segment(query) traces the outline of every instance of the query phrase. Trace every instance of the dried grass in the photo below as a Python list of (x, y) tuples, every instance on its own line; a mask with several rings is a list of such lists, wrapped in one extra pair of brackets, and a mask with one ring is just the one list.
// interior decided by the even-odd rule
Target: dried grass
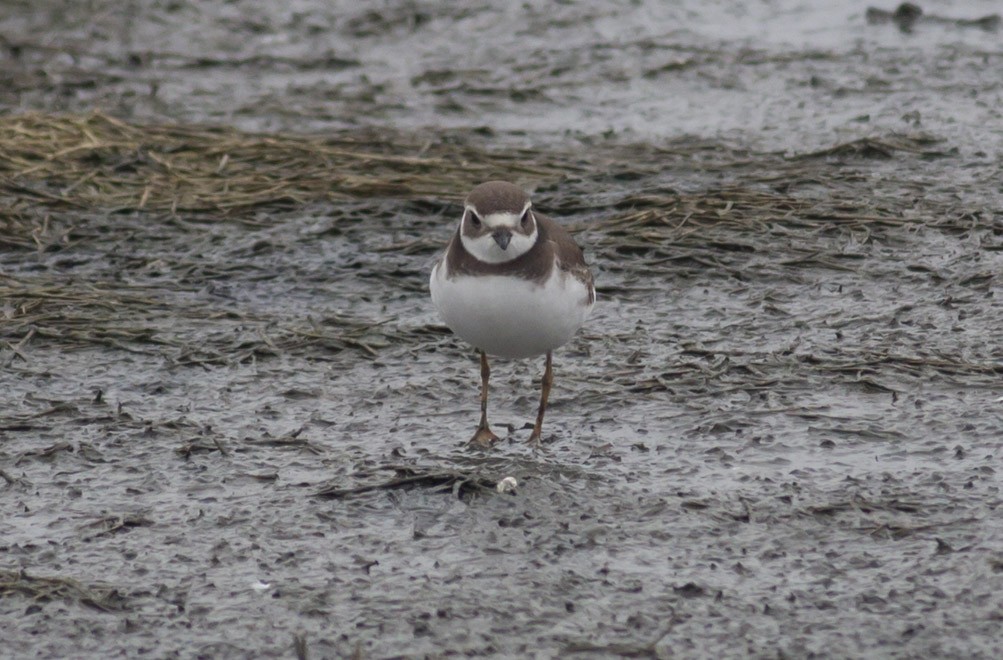
[[(920, 184), (901, 173), (902, 182), (872, 190), (863, 169), (901, 155), (905, 163), (945, 157), (935, 142), (924, 136), (860, 140), (804, 155), (751, 154), (719, 144), (684, 139), (661, 147), (597, 146), (586, 155), (576, 152), (490, 151), (443, 142), (423, 145), (395, 135), (298, 136), (250, 134), (224, 128), (168, 125), (132, 125), (99, 113), (81, 116), (33, 113), (0, 118), (0, 203), (0, 244), (15, 250), (57, 251), (88, 240), (103, 245), (124, 227), (145, 229), (143, 240), (173, 245), (168, 272), (198, 274), (190, 279), (255, 277), (237, 262), (233, 270), (209, 271), (184, 255), (201, 243), (206, 222), (236, 221), (258, 228), (280, 220), (288, 212), (315, 203), (371, 218), (371, 210), (408, 201), (441, 206), (457, 199), (475, 183), (497, 177), (533, 182), (540, 206), (559, 216), (581, 218), (571, 229), (587, 231), (590, 250), (607, 270), (625, 272), (624, 287), (658, 286), (657, 276), (717, 275), (741, 280), (752, 258), (760, 269), (817, 268), (848, 271), (858, 268), (860, 255), (820, 236), (852, 237), (852, 244), (864, 245), (876, 234), (895, 241), (891, 231), (915, 224), (966, 232), (980, 222), (980, 212), (921, 197), (910, 197), (911, 207), (903, 207), (903, 190)], [(316, 359), (349, 349), (372, 357), (385, 348), (438, 340), (439, 327), (405, 328), (381, 319), (287, 318), (201, 300), (193, 284), (180, 297), (170, 283), (130, 287), (117, 277), (89, 283), (68, 278), (23, 273), (0, 276), (0, 343), (6, 364), (27, 359), (24, 348), (33, 341), (156, 354), (176, 365), (220, 365), (283, 354), (308, 355)], [(419, 230), (409, 236), (371, 249), (401, 255), (431, 255), (442, 246)], [(392, 270), (365, 274), (405, 289), (425, 289), (425, 272)], [(719, 181), (696, 192), (675, 190), (671, 184), (687, 175), (702, 182)], [(367, 228), (368, 236), (386, 227), (377, 223)], [(281, 242), (265, 244), (265, 249), (282, 250)]]
[(121, 610), (123, 606), (123, 598), (117, 590), (108, 586), (91, 584), (87, 585), (70, 578), (60, 577), (42, 577), (29, 575), (23, 571), (0, 570), (0, 598), (22, 597), (34, 602), (47, 602), (59, 600), (78, 603), (106, 612)]
[[(503, 173), (544, 180), (566, 174), (569, 163), (530, 165), (523, 152), (488, 155), (460, 148), (400, 142), (399, 136), (331, 137), (249, 134), (226, 128), (171, 125), (131, 125), (98, 112), (83, 116), (31, 113), (0, 118), (0, 190), (51, 208), (212, 214), (220, 216), (246, 212), (261, 207), (290, 207), (317, 201), (364, 197), (449, 198), (483, 180)], [(3, 220), (9, 228), (18, 224), (18, 215), (9, 213)]]

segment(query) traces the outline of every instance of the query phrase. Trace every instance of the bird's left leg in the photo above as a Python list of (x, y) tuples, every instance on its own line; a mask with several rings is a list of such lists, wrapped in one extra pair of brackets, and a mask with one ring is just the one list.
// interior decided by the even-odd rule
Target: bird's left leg
[(535, 446), (540, 446), (542, 426), (550, 391), (553, 381), (552, 358), (552, 351), (548, 351), (546, 355), (546, 363), (545, 370), (542, 381), (540, 405), (534, 428), (528, 442)]

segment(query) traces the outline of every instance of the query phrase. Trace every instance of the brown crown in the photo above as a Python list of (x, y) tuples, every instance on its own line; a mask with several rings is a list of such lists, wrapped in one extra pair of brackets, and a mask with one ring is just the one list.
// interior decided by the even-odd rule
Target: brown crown
[(530, 199), (528, 194), (516, 185), (503, 181), (489, 181), (476, 186), (466, 197), (465, 204), (473, 207), (479, 215), (484, 216), (500, 212), (520, 213)]

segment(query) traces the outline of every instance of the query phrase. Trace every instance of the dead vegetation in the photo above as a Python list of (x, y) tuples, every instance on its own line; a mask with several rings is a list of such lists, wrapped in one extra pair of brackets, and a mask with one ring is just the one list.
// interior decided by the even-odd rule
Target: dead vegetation
[(0, 598), (11, 598), (17, 596), (35, 603), (44, 603), (54, 601), (74, 602), (106, 612), (122, 610), (124, 599), (117, 589), (106, 585), (84, 584), (74, 579), (60, 576), (46, 577), (30, 575), (24, 571), (0, 570)]
[[(382, 197), (447, 199), (478, 182), (502, 173), (539, 179), (556, 178), (569, 164), (532, 164), (522, 152), (486, 155), (464, 149), (400, 142), (397, 136), (335, 137), (245, 134), (229, 128), (170, 125), (137, 126), (97, 113), (77, 117), (32, 113), (0, 118), (0, 189), (20, 200), (53, 209), (85, 209), (121, 212), (208, 214), (225, 217), (262, 208), (294, 207), (321, 200)], [(8, 213), (9, 228), (18, 226), (20, 214)]]
[(0, 337), (10, 353), (6, 358), (7, 365), (15, 360), (28, 361), (23, 350), (33, 342), (48, 342), (76, 348), (100, 347), (128, 352), (162, 355), (174, 366), (201, 366), (236, 364), (277, 355), (332, 354), (351, 348), (371, 357), (392, 342), (401, 342), (416, 334), (425, 334), (421, 329), (387, 327), (385, 322), (342, 316), (305, 317), (279, 322), (267, 314), (216, 308), (209, 302), (184, 300), (166, 291), (137, 291), (124, 287), (0, 275), (0, 297), (6, 304), (5, 317), (0, 325)]
[(334, 483), (324, 486), (314, 494), (318, 497), (329, 499), (340, 499), (374, 491), (391, 491), (400, 489), (423, 488), (433, 492), (450, 492), (454, 497), (461, 498), (469, 495), (495, 492), (497, 482), (487, 476), (463, 471), (438, 468), (427, 468), (403, 466), (384, 466), (382, 470), (392, 470), (396, 475), (387, 479), (373, 480), (374, 474), (368, 472), (351, 476), (352, 480), (364, 482), (347, 486), (340, 483)]
[[(935, 140), (921, 135), (859, 140), (803, 155), (753, 154), (720, 144), (684, 139), (657, 147), (598, 146), (588, 152), (491, 151), (450, 143), (420, 144), (399, 135), (263, 135), (205, 126), (133, 125), (99, 113), (82, 116), (29, 113), (0, 118), (0, 242), (10, 250), (56, 256), (57, 267), (40, 274), (29, 268), (0, 275), (0, 360), (7, 365), (27, 362), (31, 343), (44, 342), (70, 348), (99, 348), (161, 356), (172, 366), (221, 366), (289, 354), (318, 359), (349, 350), (371, 358), (388, 348), (441, 341), (442, 327), (405, 325), (392, 318), (325, 313), (289, 315), (280, 310), (236, 304), (214, 291), (215, 283), (232, 281), (238, 287), (276, 274), (260, 272), (243, 257), (288, 249), (284, 233), (260, 238), (230, 261), (200, 259), (214, 225), (237, 222), (252, 231), (266, 230), (311, 206), (338, 209), (328, 233), (345, 233), (357, 227), (361, 250), (384, 255), (385, 271), (371, 263), (354, 276), (353, 292), (363, 280), (414, 292), (425, 289), (425, 272), (394, 261), (408, 255), (430, 260), (441, 244), (420, 227), (400, 227), (401, 205), (413, 204), (409, 217), (428, 214), (433, 222), (475, 182), (501, 176), (533, 184), (539, 206), (586, 234), (591, 253), (605, 271), (621, 273), (621, 284), (599, 283), (601, 295), (640, 296), (664, 274), (665, 281), (711, 276), (742, 281), (751, 274), (784, 277), (803, 268), (852, 273), (862, 267), (866, 243), (900, 240), (902, 228), (931, 227), (950, 232), (969, 232), (994, 223), (992, 210), (957, 206), (952, 196), (913, 196), (901, 190), (922, 189), (922, 180), (903, 174), (899, 185), (887, 178), (911, 161), (951, 157)], [(686, 379), (754, 379), (766, 388), (787, 378), (781, 372), (804, 367), (797, 360), (717, 355), (697, 357), (685, 374), (624, 364), (622, 377), (633, 391), (672, 390)], [(916, 374), (935, 372), (995, 377), (995, 368), (928, 356), (870, 354), (819, 362), (813, 369), (843, 371), (848, 379), (869, 378), (869, 364), (889, 360)], [(60, 270), (111, 258), (118, 261), (100, 278), (61, 276)], [(693, 173), (720, 184), (686, 191), (671, 186)], [(866, 168), (902, 160), (880, 171), (886, 183), (875, 191)], [(968, 287), (984, 290), (991, 285), (991, 273), (976, 273)], [(96, 246), (106, 251), (81, 258), (80, 249)], [(775, 301), (763, 300), (764, 309), (780, 313)]]

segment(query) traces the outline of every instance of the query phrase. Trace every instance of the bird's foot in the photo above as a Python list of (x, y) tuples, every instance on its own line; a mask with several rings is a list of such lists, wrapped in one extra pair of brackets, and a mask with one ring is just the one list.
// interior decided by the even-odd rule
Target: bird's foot
[(494, 434), (486, 424), (478, 428), (472, 438), (470, 439), (469, 444), (475, 447), (486, 449), (492, 448), (500, 439), (495, 433)]

